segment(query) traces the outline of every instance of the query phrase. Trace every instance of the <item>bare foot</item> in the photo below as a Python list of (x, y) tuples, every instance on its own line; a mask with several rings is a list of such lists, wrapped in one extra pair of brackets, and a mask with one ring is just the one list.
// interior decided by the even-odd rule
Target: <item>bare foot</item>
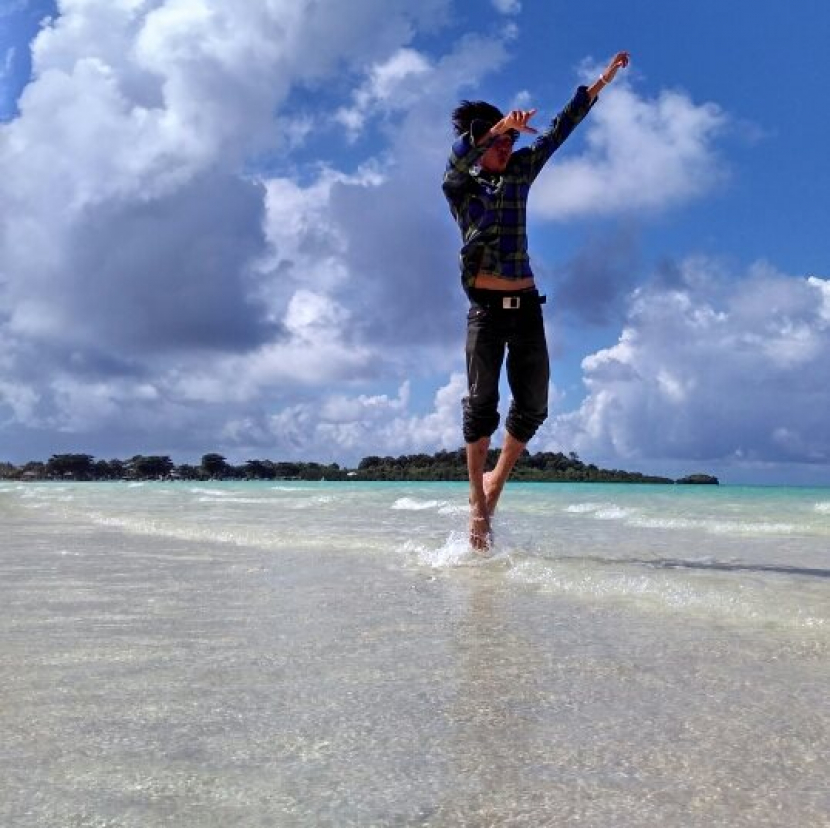
[(483, 480), (483, 485), (485, 494), (487, 511), (488, 517), (492, 517), (494, 513), (504, 486), (504, 482), (499, 483), (493, 471), (484, 473)]
[(490, 521), (486, 509), (479, 499), (470, 499), (470, 527), (469, 538), (471, 547), (478, 552), (483, 552), (488, 550), (490, 546), (491, 536)]

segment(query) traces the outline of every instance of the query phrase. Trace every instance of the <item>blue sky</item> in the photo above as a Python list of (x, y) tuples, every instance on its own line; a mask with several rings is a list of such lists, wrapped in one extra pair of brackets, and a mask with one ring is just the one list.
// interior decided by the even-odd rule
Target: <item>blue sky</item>
[(826, 357), (830, 336), (828, 118), (820, 58), (830, 21), (828, 4), (595, 2), (354, 0), (352, 4), (207, 0), (7, 0), (0, 11), (0, 346), (0, 460), (44, 459), (56, 451), (84, 451), (103, 457), (162, 452), (184, 462), (216, 449), (237, 462), (253, 457), (316, 459), (351, 464), (367, 454), (396, 454), (459, 447), (465, 310), (456, 265), (458, 239), (439, 188), (450, 136), (448, 112), (462, 96), (537, 107), (544, 123), (621, 48), (633, 59), (539, 178), (531, 197), (530, 245), (536, 277), (548, 295), (547, 324), (553, 363), (552, 414), (530, 449), (572, 451), (601, 465), (678, 475), (703, 469), (732, 482), (830, 483), (830, 371)]

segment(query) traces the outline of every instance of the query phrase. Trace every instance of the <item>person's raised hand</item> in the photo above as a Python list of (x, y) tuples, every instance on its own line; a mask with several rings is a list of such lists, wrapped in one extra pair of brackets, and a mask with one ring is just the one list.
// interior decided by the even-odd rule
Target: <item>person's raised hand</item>
[(630, 53), (626, 51), (620, 51), (612, 58), (602, 75), (606, 83), (611, 82), (619, 69), (627, 67), (630, 61)]
[(538, 130), (528, 125), (528, 121), (537, 113), (537, 108), (529, 110), (513, 110), (498, 122), (494, 126), (491, 131), (495, 134), (502, 134), (512, 130), (535, 134)]

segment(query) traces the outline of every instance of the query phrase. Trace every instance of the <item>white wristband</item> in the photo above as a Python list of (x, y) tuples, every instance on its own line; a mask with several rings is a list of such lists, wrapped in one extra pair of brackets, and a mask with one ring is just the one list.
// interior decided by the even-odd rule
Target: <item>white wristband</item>
[(608, 85), (610, 82), (609, 78), (608, 80), (602, 72), (599, 77), (599, 79), (603, 84), (604, 85)]

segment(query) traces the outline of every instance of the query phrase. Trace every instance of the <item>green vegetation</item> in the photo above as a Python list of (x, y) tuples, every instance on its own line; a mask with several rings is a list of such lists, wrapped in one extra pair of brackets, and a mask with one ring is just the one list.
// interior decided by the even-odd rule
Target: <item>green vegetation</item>
[(711, 475), (698, 473), (686, 476), (676, 481), (679, 484), (707, 484), (718, 485), (719, 481), (717, 477)]
[[(543, 452), (532, 454), (525, 451), (515, 466), (511, 480), (531, 482), (611, 482), (658, 483), (673, 483), (669, 478), (644, 475), (637, 472), (601, 469), (593, 464), (585, 464), (573, 451), (567, 456), (561, 453)], [(355, 477), (362, 480), (409, 480), (418, 481), (441, 480), (467, 480), (466, 449), (462, 448), (452, 452), (441, 451), (433, 455), (420, 454), (397, 457), (365, 457), (359, 465)], [(495, 466), (500, 452), (492, 448), (488, 453), (486, 468), (490, 469)]]
[[(175, 464), (169, 456), (151, 456), (137, 455), (127, 460), (97, 460), (89, 454), (55, 454), (46, 462), (30, 462), (20, 467), (0, 462), (0, 479), (102, 481), (115, 480), (322, 480), (393, 481), (462, 481), (467, 479), (465, 448), (453, 451), (386, 457), (366, 456), (354, 470), (343, 469), (336, 463), (327, 465), (311, 462), (295, 462), (252, 459), (239, 466), (230, 465), (221, 454), (211, 453), (203, 455), (200, 465)], [(613, 469), (602, 469), (593, 464), (586, 464), (574, 453), (540, 452), (532, 455), (526, 450), (514, 469), (513, 479), (518, 481), (668, 483), (674, 483), (672, 479)], [(708, 475), (697, 474), (681, 479), (678, 483), (718, 483), (717, 479)], [(488, 454), (487, 468), (493, 468), (498, 458), (499, 450), (491, 449)]]

